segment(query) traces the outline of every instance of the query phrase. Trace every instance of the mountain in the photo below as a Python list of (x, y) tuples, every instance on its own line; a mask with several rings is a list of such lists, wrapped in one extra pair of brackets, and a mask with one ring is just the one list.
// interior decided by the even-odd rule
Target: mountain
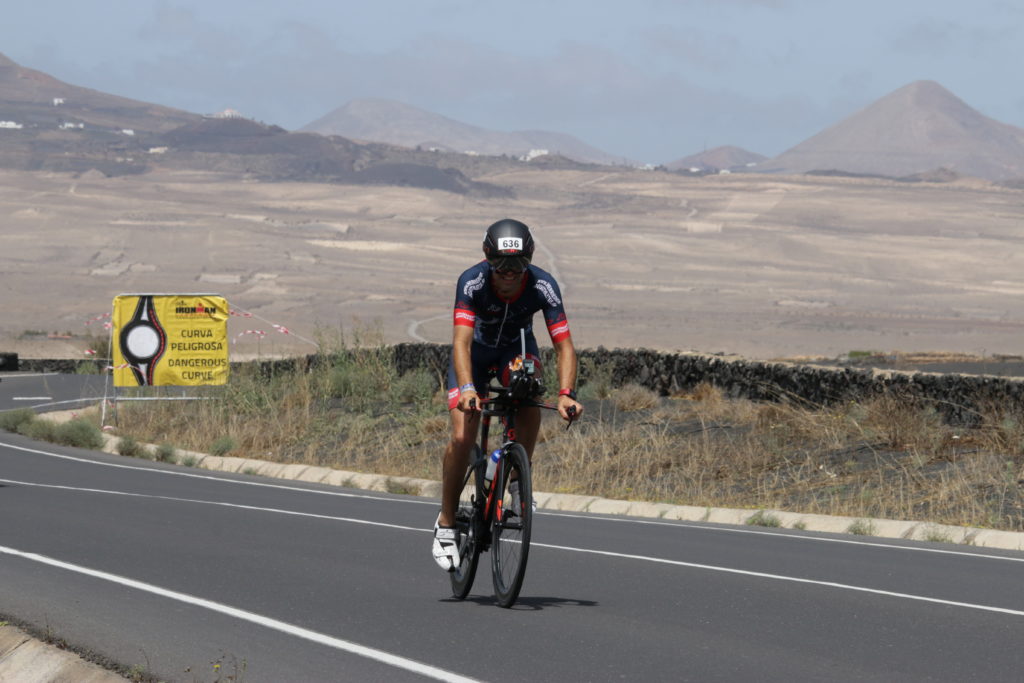
[(756, 165), (768, 158), (764, 156), (735, 146), (721, 146), (676, 160), (665, 165), (670, 170), (688, 170), (694, 168), (706, 171), (750, 169), (752, 165)]
[(201, 118), (199, 115), (168, 107), (138, 101), (68, 84), (42, 72), (23, 67), (0, 53), (0, 121), (9, 121), (28, 129), (45, 129), (58, 130), (61, 124), (72, 124), (78, 130), (95, 129), (118, 132), (128, 129), (138, 132), (163, 132)]
[(171, 166), (212, 169), (242, 174), (268, 181), (301, 181), (410, 186), (482, 197), (506, 197), (511, 195), (504, 188), (474, 181), (456, 168), (442, 168), (430, 163), (429, 154), (418, 155), (427, 158), (427, 163), (405, 150), (397, 151), (384, 145), (360, 144), (341, 137), (328, 137), (312, 133), (289, 132), (278, 126), (270, 126), (242, 118), (206, 118), (162, 134), (158, 140), (168, 151), (161, 153), (161, 162)]
[(413, 148), (434, 148), (446, 151), (498, 156), (502, 155), (525, 156), (532, 150), (543, 150), (580, 162), (603, 164), (629, 164), (627, 159), (608, 154), (566, 134), (542, 131), (501, 132), (481, 128), (399, 102), (385, 99), (361, 99), (354, 100), (301, 128), (304, 131), (393, 144)]
[(999, 180), (1024, 176), (1024, 130), (989, 118), (978, 112), (937, 83), (930, 81), (918, 81), (898, 89), (844, 120), (758, 166), (761, 171), (796, 173), (827, 170), (901, 177), (944, 168), (957, 174)]
[(375, 144), (359, 144), (341, 137), (326, 137), (310, 133), (294, 133), (246, 119), (231, 111), (209, 117), (70, 85), (44, 73), (21, 66), (0, 53), (0, 168), (80, 173), (96, 170), (108, 176), (142, 173), (153, 168), (182, 168), (238, 174), (266, 181), (303, 181), (414, 186), (485, 197), (511, 195), (506, 188), (474, 181), (467, 173), (473, 167), (458, 155), (444, 156)]

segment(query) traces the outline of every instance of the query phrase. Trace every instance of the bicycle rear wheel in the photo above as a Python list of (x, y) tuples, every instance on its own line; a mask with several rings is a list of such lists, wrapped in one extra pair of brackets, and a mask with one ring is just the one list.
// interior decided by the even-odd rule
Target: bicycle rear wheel
[(482, 546), (480, 532), (483, 525), (481, 514), (483, 507), (483, 474), (479, 446), (474, 445), (470, 458), (470, 467), (474, 470), (470, 478), (474, 483), (474, 494), (471, 501), (461, 501), (457, 510), (455, 523), (460, 535), (460, 565), (449, 573), (453, 596), (462, 601), (469, 593), (474, 581)]
[[(493, 484), (499, 487), (494, 494), (500, 496), (499, 505), (492, 524), (492, 546), (491, 551), (493, 584), (499, 606), (509, 608), (517, 599), (524, 579), (527, 562), (532, 524), (532, 491), (529, 461), (525, 449), (517, 443), (512, 443), (506, 449), (502, 457), (500, 479)], [(509, 490), (509, 484), (518, 481), (518, 495), (514, 496)]]

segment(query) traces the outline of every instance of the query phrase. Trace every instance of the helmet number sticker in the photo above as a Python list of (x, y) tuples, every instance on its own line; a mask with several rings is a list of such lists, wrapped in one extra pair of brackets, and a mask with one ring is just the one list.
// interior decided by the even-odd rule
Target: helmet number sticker
[(501, 251), (510, 250), (522, 251), (522, 238), (514, 237), (499, 238), (499, 248)]

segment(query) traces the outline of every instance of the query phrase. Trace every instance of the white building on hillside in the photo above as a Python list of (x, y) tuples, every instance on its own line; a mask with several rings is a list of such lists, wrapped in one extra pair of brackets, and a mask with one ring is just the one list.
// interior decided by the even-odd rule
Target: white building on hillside
[(224, 110), (211, 115), (208, 115), (204, 118), (227, 119), (243, 119), (248, 118), (235, 109), (228, 108)]

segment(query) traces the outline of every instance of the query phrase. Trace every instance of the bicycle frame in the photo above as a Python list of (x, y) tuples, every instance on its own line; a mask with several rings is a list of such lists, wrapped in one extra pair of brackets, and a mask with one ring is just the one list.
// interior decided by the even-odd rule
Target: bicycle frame
[[(509, 388), (491, 386), (488, 390), (497, 395), (492, 398), (481, 399), (482, 404), (479, 447), (480, 455), (469, 467), (463, 484), (465, 488), (476, 469), (485, 467), (490, 450), (488, 444), (492, 417), (499, 417), (503, 423), (501, 455), (510, 444), (516, 442), (515, 423), (518, 412), (521, 408), (530, 407), (557, 410), (555, 406), (536, 401), (531, 398), (523, 399), (512, 398)], [(504, 458), (500, 457), (491, 484), (486, 491), (476, 492), (483, 499), (475, 501), (475, 507), (482, 506), (482, 513), (479, 518), (482, 523), (481, 535), (477, 537), (483, 542), (483, 549), (487, 550), (489, 546), (489, 530), (493, 521), (499, 512), (499, 504), (494, 495), (495, 490), (494, 481), (498, 481), (503, 476), (505, 463)]]
[[(525, 357), (525, 335), (521, 332), (524, 353), (513, 361), (508, 386), (488, 386), (486, 396), (493, 393), (493, 397), (473, 399), (468, 408), (480, 412), (479, 443), (474, 447), (475, 455), (467, 470), (462, 489), (473, 481), (473, 494), (469, 505), (462, 501), (455, 523), (462, 529), (464, 543), (460, 549), (463, 559), (451, 575), (453, 593), (457, 599), (464, 599), (471, 590), (481, 552), (491, 551), (492, 577), (499, 606), (509, 608), (518, 597), (527, 564), (532, 517), (532, 481), (529, 455), (516, 438), (517, 418), (520, 410), (528, 407), (558, 410), (555, 406), (536, 400), (544, 391), (542, 382), (534, 376), (535, 368), (533, 361)], [(490, 481), (486, 480), (485, 469), (488, 465), (491, 421), (496, 417), (503, 423), (502, 441), (495, 470)], [(576, 414), (571, 409), (568, 415), (570, 425)], [(520, 481), (515, 490), (510, 487), (513, 481)], [(511, 500), (513, 507), (502, 509)]]

